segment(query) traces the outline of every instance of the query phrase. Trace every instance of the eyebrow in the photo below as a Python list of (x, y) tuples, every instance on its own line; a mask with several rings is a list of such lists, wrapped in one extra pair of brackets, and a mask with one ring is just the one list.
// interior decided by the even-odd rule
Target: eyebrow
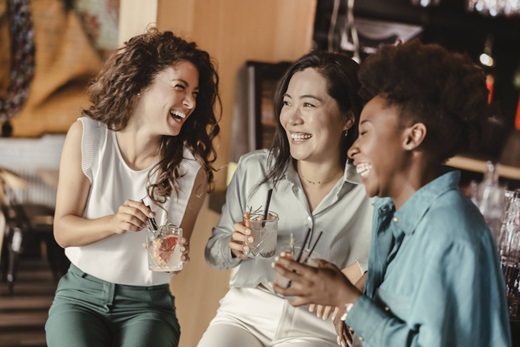
[[(299, 99), (309, 98), (322, 102), (323, 100), (321, 98), (311, 95), (303, 95), (299, 97), (301, 98)], [(292, 99), (292, 97), (288, 94), (287, 93), (283, 95), (285, 96), (283, 97), (288, 97)]]

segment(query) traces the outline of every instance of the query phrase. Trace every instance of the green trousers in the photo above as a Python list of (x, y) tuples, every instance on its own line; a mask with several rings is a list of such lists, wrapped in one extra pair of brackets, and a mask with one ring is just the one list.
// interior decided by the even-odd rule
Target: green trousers
[(120, 285), (107, 282), (83, 272), (72, 264), (69, 270), (60, 280), (53, 303), (49, 311), (49, 316), (45, 326), (47, 343), (48, 347), (113, 347), (117, 346), (126, 347), (177, 347), (180, 336), (180, 327), (175, 313), (174, 298), (170, 292), (168, 284), (148, 287), (140, 286)]

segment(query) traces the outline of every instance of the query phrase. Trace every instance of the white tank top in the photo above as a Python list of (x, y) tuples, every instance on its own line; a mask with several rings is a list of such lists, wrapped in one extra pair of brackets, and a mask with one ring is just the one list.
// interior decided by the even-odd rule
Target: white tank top
[[(83, 216), (89, 220), (116, 213), (120, 205), (127, 199), (139, 201), (147, 196), (147, 185), (148, 173), (152, 167), (138, 171), (129, 168), (123, 159), (118, 146), (115, 132), (107, 129), (106, 125), (86, 117), (82, 117), (83, 128), (82, 149), (82, 170), (91, 182), (90, 191)], [(85, 246), (65, 248), (65, 253), (72, 263), (85, 272), (106, 281), (119, 284), (146, 286), (169, 283), (171, 274), (148, 271), (146, 250), (143, 246), (147, 234), (143, 230), (139, 232), (129, 232), (119, 235), (115, 235)], [(179, 191), (173, 193), (163, 205), (168, 212), (153, 204), (149, 198), (144, 199), (156, 214), (156, 220), (160, 226), (167, 221), (180, 226), (187, 206), (197, 174), (201, 167), (189, 150), (184, 148), (184, 158), (180, 167)]]

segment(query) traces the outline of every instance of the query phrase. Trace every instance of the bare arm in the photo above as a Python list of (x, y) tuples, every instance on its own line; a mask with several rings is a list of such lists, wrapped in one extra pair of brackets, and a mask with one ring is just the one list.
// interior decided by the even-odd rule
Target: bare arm
[(147, 215), (151, 211), (140, 202), (128, 200), (119, 208), (118, 213), (94, 219), (86, 219), (82, 217), (85, 209), (91, 183), (82, 171), (82, 159), (81, 146), (83, 127), (81, 121), (76, 121), (70, 128), (66, 137), (61, 157), (54, 224), (54, 235), (57, 242), (61, 247), (80, 246), (87, 245), (103, 239), (115, 234), (120, 234), (127, 231), (139, 231), (146, 225)]
[(182, 261), (186, 263), (190, 261), (189, 252), (189, 243), (198, 216), (203, 203), (207, 195), (207, 180), (206, 174), (202, 168), (201, 168), (197, 174), (189, 200), (187, 204), (187, 208), (180, 226), (183, 230), (183, 238), (181, 242)]
[(185, 213), (182, 221), (181, 226), (183, 230), (183, 235), (185, 239), (189, 242), (199, 213), (203, 203), (207, 195), (207, 186), (206, 175), (202, 167), (197, 174), (191, 194), (189, 200), (187, 204), (187, 209)]

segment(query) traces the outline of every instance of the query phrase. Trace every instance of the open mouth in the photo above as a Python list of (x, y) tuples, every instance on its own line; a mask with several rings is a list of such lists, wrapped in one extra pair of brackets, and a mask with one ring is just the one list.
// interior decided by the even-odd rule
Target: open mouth
[(312, 135), (307, 133), (291, 133), (290, 135), (292, 140), (295, 142), (302, 142), (311, 138), (312, 138)]
[(187, 115), (179, 111), (175, 110), (171, 110), (170, 113), (170, 114), (175, 120), (180, 121), (184, 120), (187, 116)]
[(356, 166), (356, 170), (358, 174), (362, 177), (367, 177), (372, 167), (372, 165), (368, 163), (361, 163), (357, 165)]

